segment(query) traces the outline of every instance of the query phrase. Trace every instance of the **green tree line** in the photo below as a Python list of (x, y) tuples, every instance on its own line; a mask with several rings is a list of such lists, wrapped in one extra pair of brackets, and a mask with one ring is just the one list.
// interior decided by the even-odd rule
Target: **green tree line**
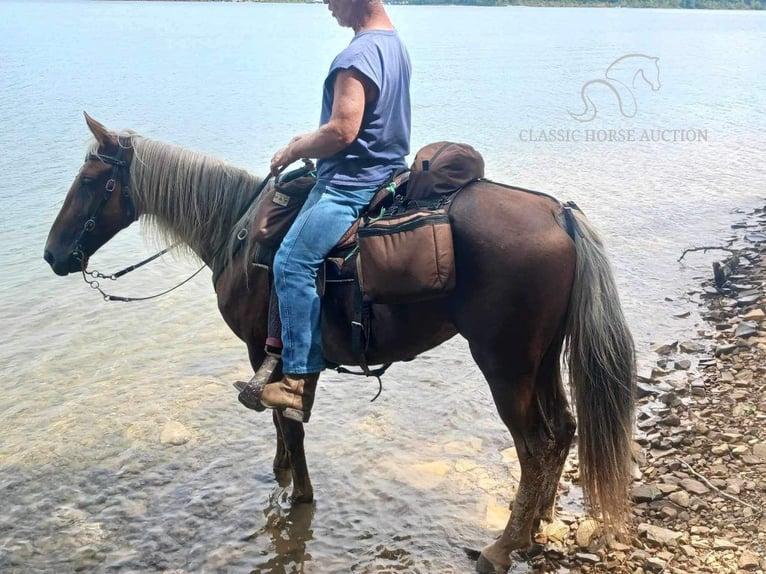
[(708, 9), (754, 9), (759, 10), (766, 9), (766, 0), (388, 0), (393, 4), (430, 5), (440, 5), (444, 4), (457, 5), (502, 6), (512, 5), (535, 6), (574, 6), (597, 7), (630, 7)]

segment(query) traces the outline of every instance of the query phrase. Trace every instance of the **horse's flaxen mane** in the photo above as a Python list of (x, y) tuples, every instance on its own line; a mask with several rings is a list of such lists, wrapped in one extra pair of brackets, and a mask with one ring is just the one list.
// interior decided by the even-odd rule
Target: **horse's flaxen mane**
[(242, 169), (230, 166), (218, 158), (130, 133), (128, 137), (120, 139), (123, 144), (128, 140), (133, 149), (133, 158), (130, 169), (130, 194), (151, 238), (167, 243), (180, 242), (185, 248), (181, 252), (193, 256), (206, 253), (218, 260), (228, 254), (231, 241), (239, 229), (238, 222), (245, 217), (245, 210), (252, 199), (261, 180)]

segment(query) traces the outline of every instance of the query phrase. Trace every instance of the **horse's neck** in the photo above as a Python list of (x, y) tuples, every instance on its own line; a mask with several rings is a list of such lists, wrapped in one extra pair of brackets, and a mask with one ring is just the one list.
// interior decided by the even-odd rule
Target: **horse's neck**
[(225, 259), (231, 237), (240, 219), (256, 192), (259, 180), (243, 170), (230, 166), (215, 158), (144, 138), (134, 141), (135, 158), (132, 164), (131, 175), (134, 181), (136, 201), (140, 213), (146, 216), (149, 224), (164, 241), (183, 243), (207, 265), (213, 268)]

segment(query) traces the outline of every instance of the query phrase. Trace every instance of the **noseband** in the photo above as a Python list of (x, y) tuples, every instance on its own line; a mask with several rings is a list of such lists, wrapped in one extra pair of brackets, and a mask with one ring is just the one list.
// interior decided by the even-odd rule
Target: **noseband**
[(116, 156), (93, 153), (87, 155), (86, 160), (96, 160), (112, 166), (112, 171), (103, 191), (99, 197), (75, 242), (71, 256), (83, 263), (85, 259), (84, 242), (95, 228), (97, 219), (104, 207), (109, 201), (118, 181), (120, 182), (122, 199), (129, 217), (134, 221), (136, 217), (136, 211), (132, 200), (129, 194), (129, 163), (125, 156), (127, 148), (123, 147), (118, 135), (118, 151)]

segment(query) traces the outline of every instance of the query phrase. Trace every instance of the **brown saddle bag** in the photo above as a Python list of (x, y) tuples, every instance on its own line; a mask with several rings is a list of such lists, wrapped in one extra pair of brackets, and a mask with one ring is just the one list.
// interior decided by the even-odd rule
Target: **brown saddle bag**
[(406, 199), (411, 200), (418, 200), (454, 194), (473, 181), (484, 177), (485, 169), (483, 157), (471, 146), (467, 144), (444, 141), (440, 141), (427, 145), (418, 151), (412, 164), (410, 174)]
[(272, 248), (278, 248), (299, 213), (316, 182), (316, 177), (314, 164), (308, 160), (304, 160), (305, 165), (278, 178), (274, 184), (266, 190), (254, 214), (250, 232), (255, 240), (262, 245)]
[(446, 206), (433, 209), (420, 208), (397, 212), (364, 222), (358, 229), (357, 238), (359, 249), (357, 261), (357, 274), (365, 300), (378, 303), (401, 304), (416, 302), (447, 295), (454, 287), (456, 277), (451, 226)]

